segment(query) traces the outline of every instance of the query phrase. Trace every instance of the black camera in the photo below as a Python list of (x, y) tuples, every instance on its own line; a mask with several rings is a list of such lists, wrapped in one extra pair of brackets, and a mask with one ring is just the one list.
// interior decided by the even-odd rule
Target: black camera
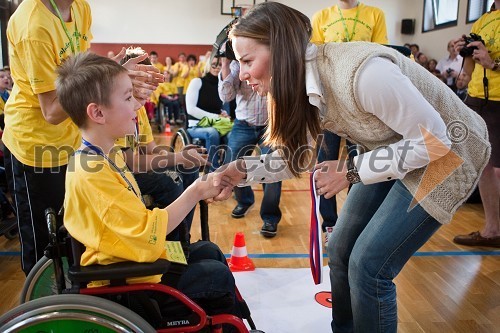
[[(472, 33), (468, 36), (463, 36), (464, 42), (465, 40), (465, 45), (467, 45), (475, 41), (479, 41), (485, 45), (484, 41), (481, 36), (474, 33)], [(468, 57), (472, 56), (474, 50), (479, 49), (475, 46), (471, 46), (469, 47), (465, 46), (465, 47), (461, 49), (460, 54), (463, 57)]]
[[(232, 46), (230, 41), (228, 37), (228, 33), (233, 25), (237, 22), (238, 18), (236, 18), (233, 20), (221, 30), (217, 37), (215, 42), (213, 45), (212, 53), (212, 57), (218, 58), (225, 57), (230, 60), (236, 60)], [(225, 43), (225, 49), (223, 52), (221, 49)]]
[(452, 68), (451, 68), (449, 68), (445, 71), (449, 74), (454, 71), (453, 70)]

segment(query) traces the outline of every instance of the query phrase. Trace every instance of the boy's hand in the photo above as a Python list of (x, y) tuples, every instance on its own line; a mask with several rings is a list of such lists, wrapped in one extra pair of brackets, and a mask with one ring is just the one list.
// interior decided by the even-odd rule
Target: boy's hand
[(179, 164), (181, 164), (187, 169), (191, 169), (197, 167), (204, 166), (202, 165), (210, 166), (211, 164), (208, 160), (208, 155), (205, 148), (199, 146), (193, 145), (187, 145), (179, 154), (180, 159)]
[(195, 184), (197, 191), (200, 195), (200, 200), (204, 200), (209, 203), (213, 202), (215, 197), (219, 196), (223, 189), (232, 189), (231, 185), (228, 181), (228, 179), (224, 178), (221, 183), (217, 186), (214, 185), (214, 173), (210, 173), (202, 176), (203, 177), (198, 178)]
[(237, 159), (237, 160), (219, 167), (213, 174), (213, 178), (214, 186), (218, 186), (222, 185), (224, 186), (220, 194), (213, 198), (216, 201), (222, 201), (228, 199), (231, 195), (233, 187), (237, 185), (247, 177), (245, 161), (241, 159)]

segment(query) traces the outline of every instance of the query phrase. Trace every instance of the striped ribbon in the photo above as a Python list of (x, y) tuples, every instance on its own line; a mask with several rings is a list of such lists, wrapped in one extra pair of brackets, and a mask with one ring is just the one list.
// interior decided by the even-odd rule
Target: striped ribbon
[(320, 196), (317, 194), (314, 179), (315, 174), (319, 170), (315, 170), (310, 176), (311, 209), (310, 228), (310, 248), (309, 253), (310, 265), (313, 278), (315, 284), (317, 285), (321, 283), (323, 277), (322, 272), (322, 268), (323, 248), (321, 242), (321, 231), (319, 207), (320, 203)]

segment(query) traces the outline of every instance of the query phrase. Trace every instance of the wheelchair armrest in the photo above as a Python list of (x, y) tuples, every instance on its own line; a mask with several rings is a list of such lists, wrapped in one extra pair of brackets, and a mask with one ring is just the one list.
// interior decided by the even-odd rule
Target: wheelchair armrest
[(173, 264), (169, 261), (165, 259), (158, 259), (157, 261), (150, 263), (124, 262), (106, 265), (76, 266), (70, 267), (68, 271), (68, 277), (71, 281), (78, 282), (86, 282), (100, 280), (116, 280), (129, 278), (163, 274), (167, 272), (177, 271), (177, 264)]

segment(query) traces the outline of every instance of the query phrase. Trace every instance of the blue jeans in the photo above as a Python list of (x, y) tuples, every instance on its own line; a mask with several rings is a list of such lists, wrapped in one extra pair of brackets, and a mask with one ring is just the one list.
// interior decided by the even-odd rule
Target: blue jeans
[[(233, 127), (228, 140), (228, 149), (225, 162), (228, 163), (237, 159), (237, 158), (251, 154), (256, 145), (260, 145), (262, 155), (270, 152), (270, 148), (265, 146), (261, 146), (265, 130), (265, 126), (253, 126), (244, 121), (236, 119), (234, 122)], [(282, 215), (279, 206), (281, 191), (281, 182), (275, 182), (277, 183), (263, 184), (263, 189), (264, 193), (260, 211), (260, 215), (263, 221), (275, 224), (279, 223)], [(245, 187), (234, 187), (234, 193), (239, 206), (248, 207), (255, 203), (254, 193), (250, 186)]]
[(219, 132), (215, 128), (211, 127), (191, 127), (187, 129), (187, 133), (193, 138), (197, 138), (205, 141), (205, 147), (208, 152), (208, 159), (212, 164), (210, 170), (213, 171), (220, 166), (219, 160), (219, 156), (218, 152), (221, 144), (225, 144), (227, 141), (227, 136), (223, 136), (221, 137)]
[(332, 332), (397, 332), (397, 322), (396, 287), (393, 280), (413, 254), (442, 226), (419, 205), (408, 211), (413, 197), (399, 180), (370, 185), (355, 184), (351, 189), (337, 221), (336, 228), (328, 245), (328, 250), (333, 304), (332, 309)]

